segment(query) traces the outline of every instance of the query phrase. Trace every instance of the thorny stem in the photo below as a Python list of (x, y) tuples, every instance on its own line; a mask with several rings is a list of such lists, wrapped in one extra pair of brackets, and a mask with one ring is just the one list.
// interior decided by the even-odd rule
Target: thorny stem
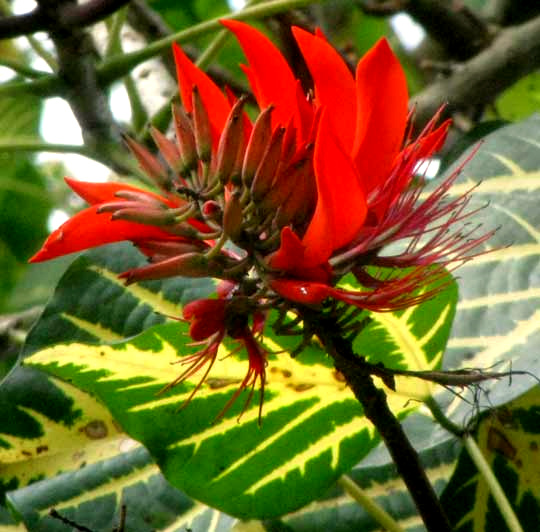
[(324, 317), (319, 314), (309, 317), (309, 310), (304, 310), (303, 314), (313, 327), (316, 334), (334, 361), (336, 369), (341, 372), (358, 400), (362, 405), (366, 416), (375, 426), (385, 443), (401, 476), (405, 483), (429, 532), (451, 532), (451, 526), (420, 462), (418, 454), (408, 439), (401, 425), (389, 408), (385, 393), (375, 386), (371, 374), (372, 366), (365, 363), (365, 359), (354, 354), (351, 344), (340, 335), (339, 328), (331, 317)]
[(462, 439), (463, 443), (469, 454), (489, 488), (490, 491), (508, 527), (511, 532), (524, 532), (502, 488), (474, 439), (471, 435), (467, 434)]
[(380, 506), (359, 487), (351, 478), (344, 474), (338, 481), (338, 483), (359, 505), (363, 507), (370, 516), (385, 530), (389, 532), (404, 532), (402, 527)]

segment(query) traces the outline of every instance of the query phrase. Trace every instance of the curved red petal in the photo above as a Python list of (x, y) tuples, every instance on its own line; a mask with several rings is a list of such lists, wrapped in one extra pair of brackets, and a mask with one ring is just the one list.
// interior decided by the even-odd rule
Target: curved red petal
[(311, 221), (302, 240), (305, 247), (305, 254), (306, 263), (312, 266), (326, 262), (334, 250), (338, 249), (349, 243), (358, 233), (364, 223), (367, 211), (366, 198), (356, 170), (349, 156), (345, 153), (335, 137), (332, 128), (328, 123), (327, 112), (323, 111), (318, 130), (315, 145), (314, 164), (317, 186), (317, 205)]
[(177, 44), (173, 43), (173, 50), (179, 87), (183, 105), (187, 112), (192, 112), (192, 97), (193, 87), (197, 86), (202, 101), (205, 108), (208, 112), (212, 128), (212, 132), (214, 144), (217, 145), (217, 141), (229, 114), (231, 107), (226, 97), (216, 84), (212, 81), (210, 77), (195, 65), (187, 56)]
[(356, 116), (357, 124), (353, 152), (358, 170), (367, 193), (381, 183), (390, 172), (401, 146), (405, 132), (407, 117), (408, 94), (405, 76), (402, 68), (387, 41), (383, 37), (358, 63), (356, 74), (357, 105)]
[(47, 260), (71, 253), (110, 243), (126, 240), (139, 241), (150, 238), (155, 239), (171, 238), (171, 235), (156, 227), (122, 220), (111, 221), (111, 214), (106, 213), (98, 214), (97, 207), (93, 206), (78, 213), (63, 224), (49, 236), (42, 247), (29, 261), (33, 263)]
[(272, 103), (275, 107), (272, 117), (273, 124), (287, 125), (291, 117), (297, 115), (296, 104), (296, 80), (288, 64), (276, 46), (264, 35), (247, 24), (232, 20), (224, 20), (220, 22), (236, 36), (249, 62), (248, 73), (248, 78), (256, 97), (260, 108), (265, 109)]
[[(452, 122), (450, 118), (441, 124), (437, 129), (421, 137), (409, 147), (415, 151), (415, 157), (418, 159), (422, 159), (429, 158), (441, 148), (445, 141), (448, 133), (449, 128)], [(410, 148), (406, 148), (406, 150)]]
[(330, 286), (320, 283), (288, 279), (276, 279), (269, 282), (270, 287), (277, 293), (286, 299), (297, 303), (309, 305), (312, 304), (318, 304), (332, 294), (332, 289)]
[(289, 271), (302, 266), (304, 258), (304, 247), (297, 235), (287, 226), (282, 228), (281, 237), (280, 248), (270, 257), (269, 262), (270, 267), (278, 270)]
[(297, 27), (293, 27), (292, 31), (312, 76), (314, 82), (316, 105), (328, 109), (328, 116), (336, 135), (348, 153), (352, 150), (354, 140), (356, 124), (356, 108), (357, 102), (355, 81), (348, 67), (338, 52), (320, 35), (314, 35)]
[(147, 190), (121, 183), (115, 182), (99, 182), (101, 183), (80, 181), (69, 177), (64, 177), (65, 181), (72, 190), (83, 199), (92, 205), (117, 200), (116, 193), (123, 191), (129, 191), (143, 194), (162, 202), (172, 207), (179, 206), (178, 200), (174, 201)]

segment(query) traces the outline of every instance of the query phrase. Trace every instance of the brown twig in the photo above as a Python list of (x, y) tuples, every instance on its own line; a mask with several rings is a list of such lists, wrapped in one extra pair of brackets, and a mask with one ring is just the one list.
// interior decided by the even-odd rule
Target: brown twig
[(107, 17), (129, 2), (129, 0), (91, 0), (82, 4), (65, 3), (57, 6), (53, 14), (47, 6), (39, 5), (32, 11), (28, 13), (0, 18), (0, 39), (6, 39), (24, 35), (29, 35), (39, 31), (56, 31), (60, 28), (66, 29), (81, 28), (95, 23)]
[(486, 22), (461, 1), (457, 0), (366, 0), (360, 3), (360, 7), (366, 13), (378, 16), (386, 16), (405, 11), (421, 25), (429, 35), (443, 47), (447, 56), (454, 59), (463, 60), (470, 58), (488, 45), (491, 39), (491, 33)]
[[(58, 64), (58, 76), (61, 82), (61, 96), (67, 100), (82, 130), (83, 138), (86, 146), (98, 155), (112, 167), (120, 171), (123, 167), (118, 160), (112, 156), (114, 146), (120, 145), (120, 131), (112, 115), (110, 108), (106, 91), (99, 83), (96, 65), (97, 56), (93, 42), (90, 36), (85, 30), (75, 27), (65, 27), (58, 18), (58, 26), (53, 25), (49, 27), (50, 36), (55, 46)], [(38, 7), (49, 20), (54, 20), (56, 12), (62, 12), (65, 6), (72, 6), (70, 0), (39, 0)]]
[(450, 76), (433, 83), (411, 98), (412, 103), (416, 105), (416, 126), (420, 128), (432, 117), (442, 104), (446, 104), (446, 113), (451, 114), (457, 111), (469, 109), (471, 106), (488, 104), (499, 94), (518, 80), (540, 67), (540, 16), (523, 24), (502, 30), (489, 46), (467, 62), (458, 64)]
[[(132, 0), (129, 6), (127, 19), (130, 25), (150, 42), (164, 38), (172, 34), (172, 30), (158, 13), (149, 7), (145, 0)], [(236, 94), (242, 94), (247, 92), (246, 86), (239, 84), (228, 71), (218, 66), (214, 65), (208, 68), (208, 73), (216, 82), (220, 86), (227, 86), (233, 90)], [(176, 74), (174, 60), (171, 52), (168, 50), (161, 55), (164, 66), (172, 78), (176, 80)], [(201, 53), (194, 46), (186, 45), (182, 45), (183, 50), (194, 62)]]
[(406, 7), (407, 13), (419, 23), (433, 39), (443, 46), (446, 54), (450, 59), (465, 60), (470, 58), (489, 45), (492, 39), (492, 35), (488, 26), (480, 17), (461, 1), (453, 0), (408, 0)]

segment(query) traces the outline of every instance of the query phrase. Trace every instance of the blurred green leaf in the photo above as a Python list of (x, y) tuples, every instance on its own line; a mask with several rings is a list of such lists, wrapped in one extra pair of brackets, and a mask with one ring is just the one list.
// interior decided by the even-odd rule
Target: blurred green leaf
[[(3, 280), (0, 284), (0, 313), (4, 310), (6, 302), (17, 279), (25, 269), (25, 262), (47, 234), (46, 222), (52, 205), (49, 196), (45, 179), (29, 155), (21, 153), (0, 152), (0, 249), (4, 249), (2, 260), (11, 262), (3, 272)], [(16, 98), (0, 98), (0, 116), (2, 116), (2, 128), (0, 132), (0, 142), (7, 144), (18, 139), (37, 136), (41, 111), (41, 101), (37, 98), (26, 95)]]
[(178, 31), (181, 29), (226, 13), (230, 11), (228, 4), (226, 0), (187, 0), (180, 2), (172, 0), (150, 0), (149, 4), (151, 8), (157, 11), (174, 31)]
[(509, 88), (499, 95), (495, 102), (495, 108), (497, 117), (509, 121), (518, 121), (527, 118), (532, 114), (540, 111), (540, 73), (534, 72), (521, 79)]

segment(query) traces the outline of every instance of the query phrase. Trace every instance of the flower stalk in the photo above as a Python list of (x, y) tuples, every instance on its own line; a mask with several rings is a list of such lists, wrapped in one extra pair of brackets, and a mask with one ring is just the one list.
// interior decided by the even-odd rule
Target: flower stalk
[(362, 405), (366, 416), (377, 429), (390, 453), (399, 473), (406, 485), (429, 532), (451, 532), (452, 528), (422, 466), (418, 454), (408, 439), (400, 423), (389, 409), (384, 392), (375, 386), (372, 377), (371, 366), (353, 352), (351, 344), (340, 334), (338, 325), (330, 319), (322, 321), (319, 316), (315, 317), (309, 312), (303, 316), (313, 325), (315, 333), (322, 343), (329, 355), (333, 358), (336, 369), (343, 374), (354, 395)]

